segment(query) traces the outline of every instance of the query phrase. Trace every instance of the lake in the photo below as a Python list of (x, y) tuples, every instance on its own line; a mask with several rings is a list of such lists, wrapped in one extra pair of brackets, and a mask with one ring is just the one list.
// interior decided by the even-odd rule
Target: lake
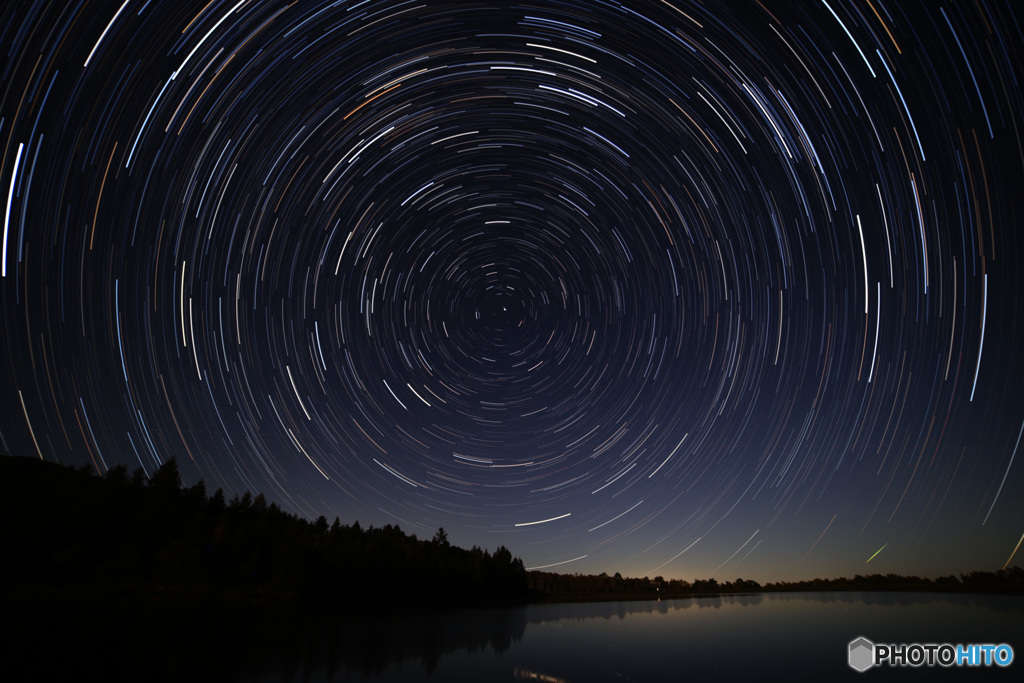
[(1017, 649), (1024, 645), (1024, 597), (911, 593), (779, 593), (758, 595), (711, 597), (659, 601), (534, 605), (519, 608), (363, 621), (354, 632), (343, 626), (332, 636), (343, 640), (321, 640), (304, 663), (293, 662), (293, 668), (253, 677), (259, 681), (415, 681), (617, 681), (790, 680), (810, 677), (825, 680), (1020, 680), (1020, 661), (1005, 668), (899, 668), (875, 667), (862, 674), (848, 667), (847, 644), (861, 635), (876, 643), (1006, 643)]
[(1024, 658), (1024, 597), (922, 593), (838, 592), (830, 593), (776, 593), (650, 601), (554, 604), (436, 614), (376, 615), (353, 618), (255, 606), (169, 603), (112, 609), (106, 602), (35, 603), (6, 620), (13, 631), (3, 642), (4, 681), (55, 680), (241, 681), (314, 683), (321, 681), (486, 681), (595, 682), (856, 680), (861, 681), (1020, 680), (1021, 661), (1006, 667), (897, 668), (875, 667), (861, 674), (848, 666), (848, 643), (861, 635), (875, 643), (1009, 644)]

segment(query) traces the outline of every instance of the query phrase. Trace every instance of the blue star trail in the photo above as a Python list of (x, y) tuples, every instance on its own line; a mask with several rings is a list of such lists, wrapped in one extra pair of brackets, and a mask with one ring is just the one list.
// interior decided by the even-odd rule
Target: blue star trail
[(0, 178), (4, 215), (0, 304), (4, 314), (0, 433), (5, 451), (105, 472), (118, 463), (150, 473), (174, 456), (185, 480), (234, 493), (257, 491), (298, 515), (393, 525), (428, 538), (442, 525), (456, 545), (508, 546), (530, 566), (573, 572), (785, 580), (871, 571), (931, 575), (1002, 567), (1024, 531), (1024, 467), (1013, 461), (1024, 421), (1024, 254), (1019, 224), (1024, 216), (1024, 36), (1016, 4), (842, 0), (811, 2), (422, 2), (91, 1), (7, 3), (0, 12)]

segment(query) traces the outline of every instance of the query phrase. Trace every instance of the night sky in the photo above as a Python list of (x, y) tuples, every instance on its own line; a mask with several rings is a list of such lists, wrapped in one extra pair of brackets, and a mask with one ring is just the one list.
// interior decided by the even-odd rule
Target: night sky
[(175, 456), (185, 483), (264, 493), (291, 513), (378, 526), (391, 523), (427, 539), (443, 525), (455, 545), (508, 546), (529, 567), (571, 572), (768, 581), (890, 572), (933, 576), (1023, 564), (1024, 462), (1014, 460), (1024, 427), (1024, 96), (1024, 16), (1014, 2), (776, 1), (749, 2), (376, 0), (327, 2), (54, 0), (4, 3), (0, 25), (0, 187), (4, 212), (0, 432), (4, 451), (104, 472), (118, 464), (151, 472)]

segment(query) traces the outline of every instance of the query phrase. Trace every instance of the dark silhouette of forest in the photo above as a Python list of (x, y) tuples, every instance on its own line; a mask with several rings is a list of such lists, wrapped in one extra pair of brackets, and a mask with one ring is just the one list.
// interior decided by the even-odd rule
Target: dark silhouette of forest
[(209, 495), (203, 481), (183, 489), (176, 461), (169, 459), (147, 479), (141, 469), (131, 474), (119, 465), (100, 478), (88, 467), (75, 469), (28, 458), (0, 457), (0, 503), (4, 521), (0, 534), (8, 579), (2, 589), (8, 598), (71, 597), (101, 593), (173, 598), (210, 596), (293, 601), (310, 605), (362, 605), (375, 608), (389, 604), (450, 606), (523, 602), (527, 596), (527, 580), (522, 561), (503, 546), (492, 552), (476, 547), (468, 550), (451, 545), (441, 528), (431, 540), (420, 540), (391, 524), (378, 528), (328, 522), (323, 515), (312, 523), (249, 493), (226, 500), (222, 489)]
[(1024, 570), (1017, 568), (928, 579), (891, 574), (764, 584), (738, 578), (732, 581), (663, 579), (525, 571), (522, 561), (503, 546), (492, 552), (476, 547), (467, 550), (450, 544), (442, 528), (429, 540), (421, 540), (390, 524), (379, 528), (328, 522), (323, 515), (313, 522), (284, 511), (261, 494), (226, 497), (221, 489), (209, 495), (203, 481), (184, 489), (176, 463), (172, 458), (147, 478), (141, 469), (131, 474), (119, 465), (100, 478), (89, 466), (76, 469), (28, 458), (0, 457), (0, 538), (8, 580), (0, 590), (7, 598), (22, 599), (111, 595), (181, 598), (225, 597), (248, 600), (282, 600), (310, 606), (396, 606), (452, 607), (546, 601), (631, 600), (739, 593), (799, 591), (927, 591), (983, 593), (1024, 593)]
[(816, 579), (794, 582), (767, 583), (762, 590), (774, 592), (811, 591), (915, 591), (1012, 594), (1024, 594), (1024, 569), (1015, 565), (1011, 568), (994, 571), (973, 571), (966, 574), (941, 576), (933, 579), (893, 574), (856, 575), (852, 578)]

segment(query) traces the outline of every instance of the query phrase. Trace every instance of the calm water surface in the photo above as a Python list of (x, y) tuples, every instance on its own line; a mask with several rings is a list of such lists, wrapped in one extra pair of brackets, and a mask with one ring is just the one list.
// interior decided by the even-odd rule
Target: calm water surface
[[(656, 601), (537, 605), (511, 609), (396, 616), (377, 615), (358, 618), (266, 606), (176, 602), (115, 605), (100, 601), (23, 603), (4, 609), (4, 625), (0, 630), (0, 681), (92, 681), (314, 683), (325, 681), (537, 681), (550, 683), (735, 681), (1024, 681), (1024, 597), (911, 593), (793, 593)], [(847, 666), (847, 644), (861, 635), (876, 643), (1006, 643), (1013, 647), (1018, 659), (1008, 668), (873, 668), (860, 674)]]
[(847, 643), (861, 635), (877, 643), (1008, 643), (1024, 658), (1024, 597), (906, 593), (796, 593), (636, 602), (535, 605), (513, 609), (398, 618), (364, 619), (357, 624), (340, 624), (334, 632), (320, 634), (303, 659), (280, 662), (281, 668), (246, 678), (259, 681), (568, 681), (843, 680), (876, 681), (963, 680), (1024, 681), (1022, 660), (1006, 668), (874, 668), (861, 674), (847, 667)]

